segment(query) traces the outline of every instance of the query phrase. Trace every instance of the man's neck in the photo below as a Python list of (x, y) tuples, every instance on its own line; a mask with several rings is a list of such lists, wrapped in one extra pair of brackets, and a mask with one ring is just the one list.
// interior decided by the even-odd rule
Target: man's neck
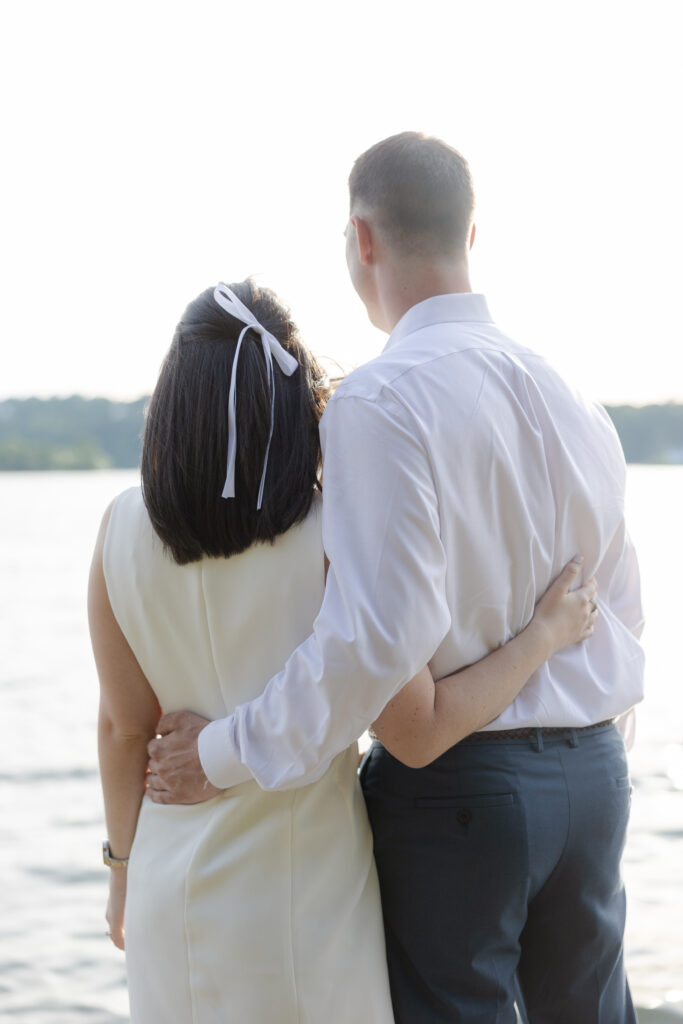
[(468, 265), (464, 262), (448, 267), (421, 266), (403, 267), (397, 272), (395, 268), (383, 278), (381, 292), (381, 303), (385, 328), (390, 333), (408, 310), (422, 301), (438, 295), (461, 293), (468, 293), (472, 291)]

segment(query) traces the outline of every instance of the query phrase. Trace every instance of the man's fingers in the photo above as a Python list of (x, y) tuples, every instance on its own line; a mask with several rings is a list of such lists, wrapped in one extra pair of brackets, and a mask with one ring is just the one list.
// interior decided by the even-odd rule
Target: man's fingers
[(175, 802), (171, 798), (171, 794), (164, 790), (158, 790), (148, 789), (148, 797), (154, 802), (158, 804), (169, 804)]
[(181, 789), (174, 791), (164, 788), (148, 787), (147, 794), (152, 801), (158, 804), (174, 805), (200, 802), (201, 798), (194, 797)]
[(163, 736), (182, 727), (190, 712), (184, 711), (171, 712), (162, 716), (157, 725), (157, 733)]
[(162, 716), (157, 725), (156, 730), (158, 735), (162, 736), (174, 730), (176, 726), (176, 720), (178, 716), (178, 712), (172, 712)]
[(148, 742), (147, 747), (147, 751), (150, 764), (154, 763), (159, 764), (164, 763), (169, 753), (170, 753), (168, 745), (164, 748), (163, 741), (164, 740), (154, 739)]
[(148, 790), (156, 792), (164, 791), (168, 791), (167, 785), (159, 774), (155, 773), (148, 774), (146, 783)]

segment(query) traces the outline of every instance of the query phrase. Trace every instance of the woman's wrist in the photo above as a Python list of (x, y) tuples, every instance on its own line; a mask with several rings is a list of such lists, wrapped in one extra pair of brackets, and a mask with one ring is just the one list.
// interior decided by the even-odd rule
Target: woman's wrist
[(104, 864), (112, 869), (119, 871), (127, 868), (128, 864), (128, 854), (124, 857), (115, 855), (111, 848), (109, 840), (104, 840), (102, 844), (102, 854)]
[(537, 663), (535, 667), (538, 667), (550, 658), (558, 648), (552, 629), (544, 620), (542, 615), (536, 614), (519, 636), (520, 639), (525, 640), (528, 645), (528, 653), (530, 658)]

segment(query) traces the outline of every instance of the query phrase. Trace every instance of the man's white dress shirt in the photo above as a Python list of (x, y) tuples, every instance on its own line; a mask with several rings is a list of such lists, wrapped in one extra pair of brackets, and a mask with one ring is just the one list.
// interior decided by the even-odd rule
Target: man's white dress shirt
[[(519, 632), (528, 622), (538, 599), (572, 556), (584, 555), (584, 578), (598, 577), (600, 614), (593, 638), (560, 651), (538, 670), (513, 703), (487, 729), (508, 729), (529, 726), (585, 726), (622, 714), (642, 699), (643, 654), (637, 639), (642, 623), (637, 563), (623, 524), (625, 465), (618, 438), (605, 411), (577, 395), (542, 358), (509, 339), (493, 324), (483, 295), (466, 293), (437, 296), (412, 307), (399, 322), (380, 356), (351, 373), (330, 400), (320, 426), (324, 457), (323, 542), (330, 564), (324, 600), (311, 635), (292, 655), (261, 696), (200, 732), (199, 753), (206, 775), (216, 786), (227, 787), (254, 777), (264, 789), (297, 787), (320, 777), (336, 754), (360, 736), (391, 698), (428, 661), (437, 679), (477, 660)], [(263, 644), (268, 642), (268, 622), (263, 622)]]

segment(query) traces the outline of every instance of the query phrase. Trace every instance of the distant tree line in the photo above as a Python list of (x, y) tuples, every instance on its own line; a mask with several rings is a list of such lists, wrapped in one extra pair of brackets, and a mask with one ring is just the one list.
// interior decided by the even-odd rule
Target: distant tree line
[(661, 405), (650, 405), (638, 407), (628, 405), (606, 406), (607, 410), (618, 432), (628, 463), (683, 464), (683, 404), (668, 403)]
[(54, 470), (124, 468), (134, 468), (140, 464), (143, 413), (149, 397), (144, 397), (132, 402), (115, 402), (103, 398), (85, 399), (79, 395), (66, 398), (36, 399), (11, 399), (0, 402), (0, 470)]
[[(36, 399), (10, 399), (0, 402), (0, 470), (42, 470), (134, 468), (140, 464), (142, 431), (148, 395), (132, 402), (117, 402), (102, 398), (86, 399), (79, 395), (66, 398)], [(607, 407), (621, 439), (628, 463), (647, 463), (683, 464), (683, 404), (669, 404), (638, 407), (624, 405)]]

